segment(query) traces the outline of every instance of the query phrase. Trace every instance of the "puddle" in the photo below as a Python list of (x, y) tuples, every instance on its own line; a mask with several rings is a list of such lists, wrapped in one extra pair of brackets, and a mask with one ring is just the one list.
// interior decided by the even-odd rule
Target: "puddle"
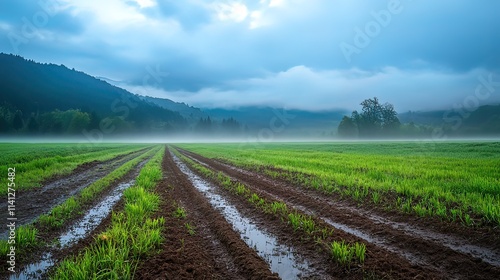
[(90, 232), (94, 229), (101, 223), (103, 219), (107, 217), (114, 205), (119, 201), (123, 194), (124, 190), (132, 186), (135, 182), (135, 179), (126, 183), (121, 184), (116, 188), (113, 191), (109, 196), (87, 212), (87, 213), (80, 221), (75, 224), (65, 233), (59, 237), (60, 248), (64, 248), (69, 246), (67, 245), (72, 245), (86, 236), (86, 234)]
[(221, 196), (215, 193), (215, 188), (209, 183), (195, 174), (176, 156), (172, 153), (173, 159), (182, 172), (186, 174), (194, 186), (208, 198), (212, 206), (220, 210), (228, 222), (232, 225), (235, 230), (239, 232), (242, 239), (248, 246), (252, 248), (270, 265), (271, 271), (277, 273), (283, 279), (300, 279), (305, 272), (309, 271), (309, 265), (305, 262), (299, 262), (294, 256), (294, 251), (292, 248), (279, 244), (276, 237), (266, 232), (259, 229), (256, 224), (249, 219), (241, 215), (237, 209)]
[(23, 269), (23, 271), (16, 275), (11, 275), (9, 279), (10, 280), (21, 280), (42, 279), (43, 274), (47, 271), (47, 269), (53, 266), (54, 265), (54, 261), (51, 253), (46, 253), (39, 262), (31, 264), (27, 266)]
[[(52, 249), (56, 250), (66, 248), (84, 238), (101, 223), (103, 219), (107, 217), (116, 203), (119, 201), (123, 194), (123, 191), (135, 183), (135, 179), (128, 182), (119, 184), (118, 186), (114, 188), (111, 194), (88, 211), (84, 217), (70, 227), (68, 231), (59, 236), (57, 244)], [(9, 280), (36, 279), (42, 279), (43, 275), (55, 264), (52, 254), (49, 252), (43, 256), (41, 261), (26, 266), (20, 273), (10, 276)]]

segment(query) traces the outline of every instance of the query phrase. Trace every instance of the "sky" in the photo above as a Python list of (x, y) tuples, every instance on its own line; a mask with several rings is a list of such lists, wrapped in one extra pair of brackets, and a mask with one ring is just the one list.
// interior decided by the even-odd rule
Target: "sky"
[(39, 62), (62, 64), (101, 78), (138, 94), (167, 98), (205, 108), (263, 105), (306, 110), (357, 109), (362, 100), (376, 96), (382, 101), (393, 103), (397, 111), (446, 109), (500, 102), (500, 1), (444, 0), (258, 0), (247, 1), (225, 0), (39, 0), (2, 0), (0, 4), (0, 52), (17, 54)]

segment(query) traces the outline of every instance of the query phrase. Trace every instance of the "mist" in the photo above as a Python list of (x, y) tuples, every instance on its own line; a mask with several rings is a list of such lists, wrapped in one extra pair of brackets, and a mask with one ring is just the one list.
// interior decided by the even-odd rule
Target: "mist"
[[(500, 135), (500, 77), (499, 40), (494, 27), (500, 25), (500, 20), (495, 12), (500, 4), (492, 1), (478, 3), (467, 1), (435, 3), (431, 1), (397, 1), (366, 3), (355, 1), (341, 3), (323, 0), (314, 2), (268, 1), (247, 1), (205, 4), (196, 0), (173, 4), (154, 1), (111, 1), (106, 3), (73, 1), (66, 3), (51, 2), (50, 9), (40, 4), (30, 6), (18, 1), (6, 1), (1, 9), (0, 38), (0, 137), (16, 139), (31, 138), (43, 141), (133, 141), (207, 141), (271, 142), (276, 141), (331, 141), (353, 139), (462, 139), (495, 138)], [(365, 105), (377, 99), (372, 108), (378, 110), (373, 119)]]

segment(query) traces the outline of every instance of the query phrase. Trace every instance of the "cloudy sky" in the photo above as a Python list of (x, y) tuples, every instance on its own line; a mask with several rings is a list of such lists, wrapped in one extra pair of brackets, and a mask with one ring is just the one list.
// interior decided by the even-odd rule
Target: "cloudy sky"
[(356, 109), (363, 99), (376, 96), (395, 105), (398, 111), (447, 108), (474, 101), (475, 89), (489, 79), (490, 95), (483, 94), (480, 101), (484, 103), (500, 102), (500, 1), (492, 0), (475, 1), (469, 0), (363, 0), (148, 0), (1, 0), (0, 5), (0, 52), (18, 54), (37, 61), (62, 64), (111, 81), (136, 93), (167, 98), (203, 107), (229, 107), (266, 104), (280, 107), (319, 110), (341, 108)]

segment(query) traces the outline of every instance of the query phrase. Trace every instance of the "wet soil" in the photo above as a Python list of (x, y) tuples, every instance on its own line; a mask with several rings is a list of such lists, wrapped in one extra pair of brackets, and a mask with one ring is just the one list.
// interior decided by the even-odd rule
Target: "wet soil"
[(245, 201), (237, 201), (232, 199), (232, 195), (225, 192), (216, 184), (213, 184), (191, 171), (187, 165), (176, 156), (173, 156), (175, 162), (182, 172), (187, 175), (192, 184), (208, 199), (213, 208), (217, 209), (231, 225), (235, 231), (239, 233), (241, 239), (269, 264), (271, 271), (276, 273), (283, 279), (298, 279), (303, 278), (306, 274), (311, 275), (309, 267), (309, 263), (296, 256), (300, 256), (293, 247), (287, 245), (279, 240), (276, 235), (265, 229), (255, 215), (248, 211), (250, 208), (244, 206), (248, 203)]
[(276, 180), (255, 172), (244, 170), (182, 150), (179, 151), (216, 171), (221, 171), (250, 187), (253, 191), (270, 198), (280, 200), (297, 209), (316, 216), (337, 229), (336, 234), (341, 233), (349, 240), (360, 239), (367, 243), (368, 255), (364, 268), (373, 271), (380, 276), (398, 279), (406, 278), (457, 279), (496, 279), (500, 273), (498, 265), (500, 253), (496, 243), (496, 235), (491, 234), (492, 243), (488, 246), (484, 246), (485, 234), (480, 230), (482, 242), (476, 242), (478, 237), (466, 235), (471, 233), (471, 229), (463, 229), (454, 235), (434, 231), (439, 225), (424, 226), (405, 215), (389, 214), (373, 209), (366, 209), (354, 203), (336, 199), (319, 192)]
[[(153, 256), (140, 264), (136, 273), (136, 279), (280, 279), (271, 272), (268, 265), (250, 248), (241, 240), (239, 235), (224, 218), (218, 210), (214, 209), (203, 195), (197, 191), (186, 175), (182, 172), (173, 160), (171, 154), (167, 151), (164, 158), (163, 166), (165, 178), (157, 188), (157, 192), (161, 195), (163, 203), (161, 212), (156, 215), (166, 217), (165, 242), (161, 249), (161, 253)], [(175, 218), (173, 212), (177, 206), (185, 207), (187, 214), (186, 219)], [(195, 235), (190, 235), (186, 229), (186, 222), (195, 227)]]
[[(415, 269), (406, 260), (401, 260), (395, 255), (390, 252), (384, 251), (384, 260), (389, 260), (389, 262), (374, 263), (375, 258), (361, 266), (355, 264), (349, 268), (339, 265), (332, 260), (329, 250), (325, 244), (330, 242), (343, 240), (350, 243), (357, 242), (363, 242), (360, 238), (354, 237), (342, 231), (335, 231), (333, 236), (323, 237), (323, 245), (318, 245), (314, 239), (300, 231), (295, 231), (289, 226), (274, 215), (264, 213), (259, 209), (250, 204), (243, 196), (235, 195), (221, 187), (220, 192), (225, 194), (238, 208), (242, 212), (252, 217), (259, 225), (278, 237), (281, 242), (287, 244), (300, 253), (297, 257), (307, 260), (309, 266), (298, 279), (413, 279), (440, 279), (439, 275), (430, 272), (425, 278), (419, 271)], [(256, 191), (260, 197), (264, 198), (269, 202), (276, 200), (272, 197), (263, 192)], [(330, 227), (326, 222), (316, 219), (316, 225), (320, 228)], [(379, 248), (371, 248), (371, 251), (367, 253), (369, 257), (372, 251), (379, 251)], [(297, 209), (299, 212), (307, 214), (307, 210), (303, 209)], [(370, 251), (370, 243), (366, 246)]]
[[(14, 275), (7, 274), (5, 268), (0, 273), (0, 279), (48, 279), (47, 272), (59, 262), (70, 255), (74, 255), (92, 242), (95, 235), (108, 227), (111, 219), (111, 212), (123, 208), (121, 195), (125, 189), (133, 184), (134, 180), (138, 175), (143, 166), (150, 160), (151, 156), (139, 163), (128, 173), (122, 179), (114, 181), (107, 190), (98, 195), (96, 199), (82, 206), (80, 214), (66, 222), (66, 226), (59, 229), (53, 229), (43, 228), (39, 237), (41, 246), (33, 252), (29, 252), (29, 256), (21, 256), (16, 262), (16, 271), (21, 274)], [(129, 160), (140, 155), (140, 153), (133, 153), (122, 158), (122, 160), (128, 159)], [(127, 156), (133, 156), (131, 159)]]
[[(145, 149), (123, 155), (107, 161), (101, 162), (94, 161), (80, 165), (68, 176), (61, 178), (53, 178), (45, 182), (41, 188), (30, 190), (21, 190), (16, 193), (16, 226), (21, 226), (32, 222), (41, 215), (47, 213), (55, 206), (60, 204), (70, 197), (75, 195), (82, 189), (110, 173), (112, 171), (126, 162), (145, 152)], [(8, 228), (0, 228), (0, 239), (6, 239), (8, 232)], [(0, 220), (7, 220), (7, 211), (0, 211)], [(6, 200), (0, 203), (0, 209), (7, 209), (7, 205)]]

